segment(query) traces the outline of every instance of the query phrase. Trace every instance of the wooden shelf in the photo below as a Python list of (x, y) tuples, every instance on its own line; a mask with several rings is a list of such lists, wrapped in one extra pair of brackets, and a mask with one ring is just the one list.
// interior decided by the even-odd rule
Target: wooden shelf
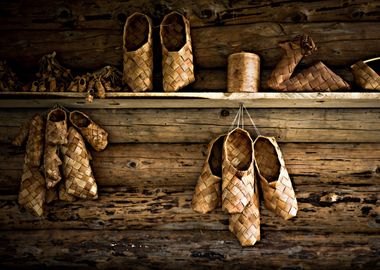
[(300, 93), (277, 93), (272, 92), (254, 93), (193, 92), (183, 92), (167, 93), (151, 92), (141, 93), (121, 92), (107, 93), (107, 99), (95, 99), (93, 103), (86, 103), (84, 93), (52, 92), (46, 92), (42, 93), (38, 92), (31, 93), (21, 92), (0, 92), (0, 108), (46, 108), (58, 103), (64, 106), (75, 108), (217, 108), (221, 107), (230, 108), (237, 107), (240, 102), (244, 102), (245, 106), (251, 108), (380, 108), (380, 93), (358, 92), (322, 92)]

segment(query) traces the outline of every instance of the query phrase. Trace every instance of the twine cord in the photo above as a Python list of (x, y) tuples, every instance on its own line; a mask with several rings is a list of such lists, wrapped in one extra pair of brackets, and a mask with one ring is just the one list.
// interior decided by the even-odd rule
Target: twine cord
[(254, 129), (255, 135), (259, 137), (260, 133), (257, 127), (249, 113), (243, 102), (241, 102), (239, 106), (238, 112), (236, 114), (233, 120), (229, 129), (229, 133), (233, 128), (240, 128), (240, 126), (243, 130), (245, 128), (244, 121), (244, 112), (246, 113)]

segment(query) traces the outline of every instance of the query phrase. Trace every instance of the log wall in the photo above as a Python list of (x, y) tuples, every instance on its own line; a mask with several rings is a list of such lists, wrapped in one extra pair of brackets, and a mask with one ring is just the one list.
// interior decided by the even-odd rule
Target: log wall
[[(99, 186), (99, 199), (95, 201), (56, 202), (46, 207), (44, 218), (37, 218), (18, 208), (17, 195), (25, 150), (10, 146), (9, 141), (16, 133), (20, 124), (38, 112), (46, 113), (46, 108), (0, 108), (0, 267), (5, 268), (121, 268), (130, 267), (134, 269), (155, 268), (177, 269), (181, 267), (206, 269), (213, 268), (242, 269), (380, 269), (380, 231), (380, 108), (253, 108), (249, 110), (261, 132), (276, 137), (280, 143), (299, 203), (299, 214), (287, 222), (261, 207), (262, 240), (252, 248), (241, 248), (237, 240), (228, 230), (228, 216), (219, 210), (203, 215), (193, 212), (190, 207), (192, 193), (205, 157), (207, 143), (213, 136), (227, 131), (237, 111), (230, 108), (169, 108), (83, 109), (109, 132), (110, 145), (105, 152), (93, 153), (93, 166)], [(136, 11), (147, 13), (158, 27), (163, 15), (172, 10), (184, 12), (191, 21), (197, 80), (187, 91), (226, 91), (226, 59), (230, 53), (245, 50), (259, 53), (263, 61), (262, 82), (267, 76), (282, 54), (276, 43), (304, 32), (311, 34), (319, 47), (319, 53), (305, 60), (305, 65), (321, 59), (346, 79), (352, 81), (349, 66), (357, 60), (380, 55), (380, 1), (144, 1), (129, 1), (123, 2), (97, 1), (0, 1), (0, 59), (6, 58), (26, 78), (30, 78), (37, 68), (38, 58), (56, 49), (60, 61), (75, 71), (92, 70), (107, 64), (121, 66), (122, 27), (126, 17)], [(156, 92), (160, 89), (160, 71), (157, 67), (155, 74)], [(159, 68), (159, 47), (155, 64)]]

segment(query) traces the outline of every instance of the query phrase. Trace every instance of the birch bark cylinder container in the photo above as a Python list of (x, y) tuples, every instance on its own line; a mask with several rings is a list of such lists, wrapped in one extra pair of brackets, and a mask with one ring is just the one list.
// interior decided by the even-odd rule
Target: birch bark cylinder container
[(258, 92), (260, 83), (260, 60), (259, 56), (253, 53), (242, 52), (240, 53), (231, 54), (228, 58), (228, 84), (227, 88), (228, 92)]

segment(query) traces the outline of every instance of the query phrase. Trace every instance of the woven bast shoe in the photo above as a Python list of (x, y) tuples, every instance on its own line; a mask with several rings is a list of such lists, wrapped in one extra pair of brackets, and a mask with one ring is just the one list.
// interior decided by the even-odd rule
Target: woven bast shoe
[(70, 194), (81, 198), (88, 199), (92, 199), (97, 198), (97, 185), (94, 178), (90, 164), (90, 159), (83, 138), (75, 128), (70, 127), (68, 131), (68, 141), (67, 145), (61, 145), (61, 152), (63, 155), (63, 164), (62, 164), (65, 181), (65, 185), (66, 191)]
[(77, 128), (89, 144), (97, 151), (101, 151), (105, 149), (108, 144), (108, 133), (102, 128), (93, 121), (85, 114), (79, 111), (75, 110), (70, 113), (70, 121), (75, 128)]
[(45, 184), (45, 180), (37, 168), (31, 168), (26, 164), (24, 164), (23, 171), (18, 199), (19, 204), (25, 208), (33, 214), (37, 216), (43, 216), (43, 205), (45, 201), (45, 195), (46, 191)]
[(48, 189), (50, 189), (54, 187), (61, 179), (61, 175), (59, 166), (63, 163), (62, 162), (58, 155), (58, 146), (56, 145), (52, 145), (46, 144), (45, 146), (44, 161), (44, 169), (46, 181), (46, 185)]
[(244, 209), (242, 213), (231, 214), (229, 220), (229, 230), (237, 237), (239, 241), (242, 246), (253, 246), (256, 242), (260, 240), (260, 221), (259, 198), (259, 192), (257, 188), (257, 183), (255, 183), (255, 190), (250, 202)]
[(152, 22), (149, 17), (141, 13), (136, 12), (127, 18), (124, 28), (123, 39), (123, 83), (128, 85), (131, 90), (135, 92), (140, 92), (154, 89), (153, 88), (153, 50), (152, 46), (153, 42), (152, 35)]
[(201, 213), (205, 213), (209, 212), (213, 210), (219, 205), (221, 196), (221, 188), (222, 166), (222, 151), (224, 139), (225, 135), (221, 135), (211, 141), (209, 144), (207, 152), (207, 156), (199, 178), (193, 195), (192, 204), (192, 209), (197, 212)]
[(58, 108), (55, 108), (48, 113), (46, 127), (46, 132), (45, 139), (47, 144), (55, 145), (59, 145), (66, 144), (67, 142), (67, 116), (66, 112), (62, 109)]
[(354, 79), (356, 84), (366, 90), (375, 90), (379, 91), (380, 89), (380, 77), (367, 63), (372, 61), (379, 60), (380, 60), (380, 56), (379, 58), (376, 58), (364, 61), (359, 61), (353, 65), (351, 66)]
[(298, 208), (295, 193), (288, 173), (285, 164), (281, 151), (275, 139), (271, 137), (258, 136), (254, 143), (254, 147), (255, 163), (263, 195), (264, 203), (267, 209), (268, 209), (279, 215), (285, 219), (289, 219), (296, 216)]
[(223, 149), (222, 174), (222, 209), (229, 213), (241, 213), (248, 204), (254, 193), (254, 177), (253, 154), (253, 142), (248, 132), (240, 128), (236, 128), (229, 132), (226, 137), (224, 142)]
[(26, 146), (25, 162), (29, 167), (38, 168), (40, 167), (43, 154), (44, 144), (44, 138), (45, 124), (44, 120), (42, 116), (37, 113), (30, 122), (30, 127), (29, 134)]
[(186, 86), (195, 81), (194, 72), (193, 56), (190, 32), (190, 23), (184, 16), (176, 12), (172, 12), (165, 16), (160, 26), (160, 37), (162, 49), (162, 61), (163, 87), (164, 91), (176, 91)]

